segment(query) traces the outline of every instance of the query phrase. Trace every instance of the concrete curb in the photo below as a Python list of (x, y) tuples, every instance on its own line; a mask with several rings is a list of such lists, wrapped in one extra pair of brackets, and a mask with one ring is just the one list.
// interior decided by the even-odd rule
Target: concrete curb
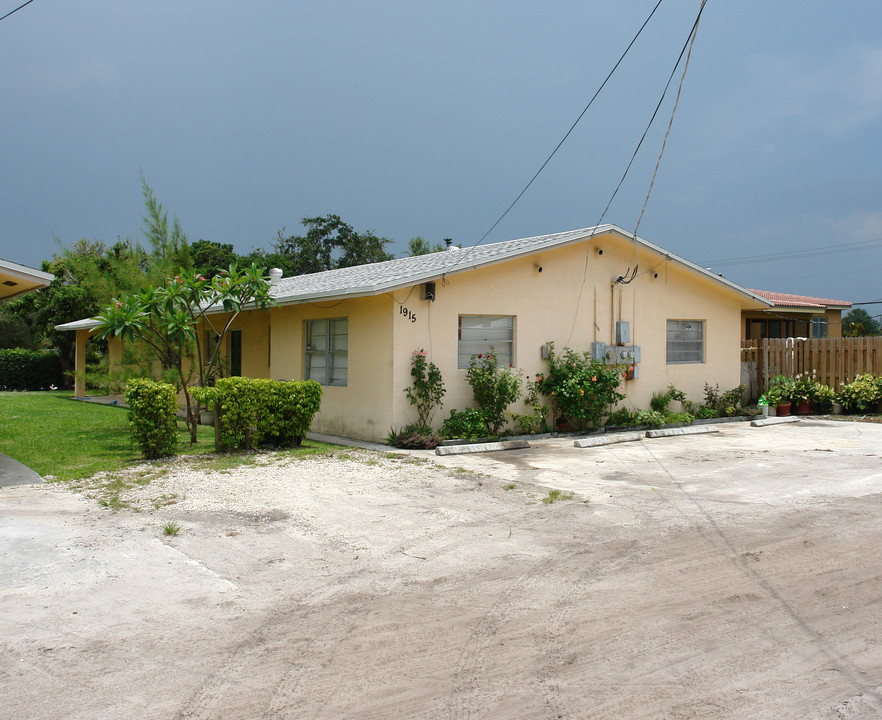
[(705, 426), (689, 426), (677, 428), (650, 430), (646, 432), (646, 438), (657, 438), (678, 436), (685, 435), (693, 435), (715, 433), (719, 433), (720, 429), (718, 427), (703, 425)]
[(530, 446), (526, 440), (517, 440), (513, 441), (493, 442), (466, 445), (450, 446), (440, 446), (435, 449), (435, 454), (441, 456), (478, 453), (529, 448)]
[(644, 436), (639, 432), (630, 432), (628, 433), (618, 433), (587, 438), (574, 441), (574, 447), (579, 448), (587, 448), (627, 442), (638, 441)]
[(786, 416), (784, 417), (771, 417), (759, 420), (755, 420), (750, 423), (751, 427), (762, 427), (780, 424), (799, 422), (799, 418), (792, 416)]

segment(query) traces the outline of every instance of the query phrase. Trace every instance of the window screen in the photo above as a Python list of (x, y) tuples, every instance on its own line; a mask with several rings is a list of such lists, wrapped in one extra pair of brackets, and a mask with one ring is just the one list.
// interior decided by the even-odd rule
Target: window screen
[(500, 365), (510, 365), (514, 363), (514, 316), (477, 315), (459, 316), (458, 341), (458, 368), (468, 368), (470, 359), (474, 355), (489, 352), (491, 348), (495, 350)]

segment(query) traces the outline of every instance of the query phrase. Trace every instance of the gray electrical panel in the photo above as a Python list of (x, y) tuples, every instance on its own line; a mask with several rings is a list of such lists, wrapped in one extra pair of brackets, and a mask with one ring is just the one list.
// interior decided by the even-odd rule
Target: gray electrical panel
[(592, 342), (591, 347), (591, 356), (593, 361), (598, 361), (596, 360), (605, 361), (606, 360), (607, 348), (606, 344), (602, 342)]
[(616, 345), (629, 345), (631, 341), (630, 323), (625, 321), (618, 321), (615, 323)]

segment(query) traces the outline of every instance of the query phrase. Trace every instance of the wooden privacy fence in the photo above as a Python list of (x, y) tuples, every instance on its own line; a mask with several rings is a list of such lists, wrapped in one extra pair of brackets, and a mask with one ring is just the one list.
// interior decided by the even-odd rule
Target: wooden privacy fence
[(882, 336), (876, 337), (806, 339), (802, 338), (743, 340), (741, 354), (743, 374), (754, 375), (750, 379), (755, 381), (758, 388), (763, 391), (767, 390), (769, 380), (777, 375), (793, 376), (814, 371), (817, 380), (835, 389), (839, 388), (841, 384), (850, 382), (859, 374), (869, 373), (875, 376), (882, 375)]

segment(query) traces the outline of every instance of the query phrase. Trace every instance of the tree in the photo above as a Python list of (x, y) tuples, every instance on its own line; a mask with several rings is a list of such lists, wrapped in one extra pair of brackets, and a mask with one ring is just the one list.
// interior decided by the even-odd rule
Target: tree
[(240, 259), (234, 250), (233, 244), (225, 244), (201, 239), (189, 245), (189, 252), (193, 270), (210, 279), (232, 264), (240, 264)]
[(391, 240), (378, 237), (369, 231), (360, 233), (337, 215), (330, 214), (323, 217), (303, 218), (301, 222), (308, 232), (303, 236), (284, 236), (285, 228), (280, 229), (273, 246), (278, 256), (278, 266), (288, 275), (300, 275), (394, 259), (384, 248)]
[(866, 310), (859, 308), (852, 310), (842, 318), (842, 333), (843, 337), (876, 336), (882, 334), (882, 326), (877, 318), (871, 317)]
[[(269, 295), (270, 284), (262, 269), (256, 265), (241, 271), (234, 265), (227, 270), (211, 279), (197, 273), (183, 269), (165, 284), (123, 297), (111, 303), (98, 318), (101, 322), (97, 335), (103, 339), (113, 335), (132, 341), (142, 341), (150, 348), (165, 368), (172, 370), (185, 397), (187, 423), (193, 444), (197, 441), (198, 415), (188, 390), (195, 380), (199, 386), (205, 387), (216, 372), (219, 351), (223, 339), (237, 316), (247, 304), (263, 309), (276, 303)], [(218, 337), (213, 353), (207, 357), (204, 337), (200, 338), (203, 323), (211, 328)], [(209, 310), (217, 311), (220, 307), (227, 315), (225, 322), (219, 325), (212, 321)]]
[(414, 236), (408, 242), (408, 256), (419, 256), (443, 251), (451, 245), (451, 240), (446, 238), (444, 242), (439, 242), (433, 245), (420, 236)]

